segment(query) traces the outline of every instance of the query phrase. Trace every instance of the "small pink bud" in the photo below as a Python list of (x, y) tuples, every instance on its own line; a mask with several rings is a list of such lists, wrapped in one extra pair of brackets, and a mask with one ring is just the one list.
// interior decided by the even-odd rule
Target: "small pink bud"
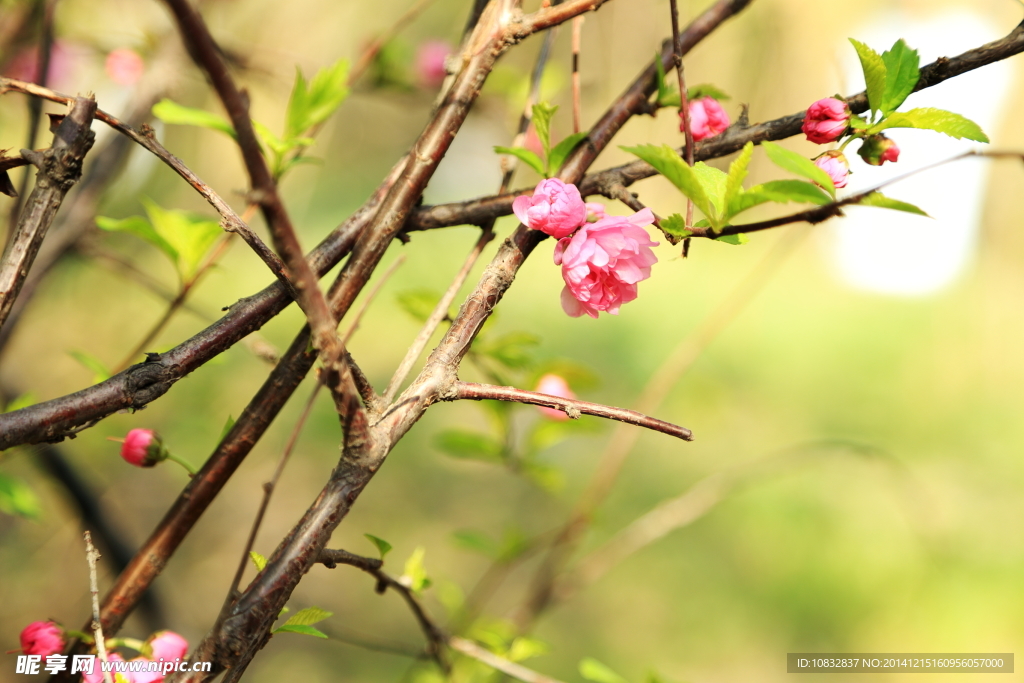
[(897, 162), (900, 150), (894, 141), (881, 134), (878, 134), (865, 139), (858, 151), (858, 153), (865, 162), (871, 165), (879, 166), (886, 162)]
[(587, 208), (576, 186), (572, 184), (567, 184), (556, 178), (542, 180), (537, 186), (532, 198), (524, 195), (516, 198), (513, 204), (513, 212), (523, 224), (559, 239), (570, 235), (586, 222)]
[(154, 634), (147, 640), (147, 644), (151, 649), (152, 653), (150, 659), (154, 660), (158, 660), (162, 658), (166, 660), (173, 660), (177, 658), (184, 658), (188, 650), (188, 642), (181, 635), (169, 630), (165, 630)]
[(847, 186), (849, 171), (849, 164), (844, 154), (836, 149), (823, 154), (814, 160), (814, 164), (826, 172), (837, 189)]
[[(694, 140), (698, 141), (713, 137), (723, 132), (729, 127), (730, 123), (728, 116), (718, 101), (710, 97), (703, 97), (698, 99), (689, 101), (688, 106), (691, 132)], [(684, 126), (682, 120), (682, 112), (680, 112), (680, 132), (684, 131)]]
[(117, 84), (127, 86), (135, 84), (141, 77), (146, 67), (141, 56), (133, 50), (125, 48), (119, 48), (110, 52), (105, 61), (105, 69), (108, 76)]
[(447, 76), (446, 60), (455, 51), (447, 41), (435, 40), (423, 42), (418, 48), (415, 60), (415, 70), (420, 86), (426, 88), (434, 88), (440, 85)]
[(168, 453), (163, 447), (161, 439), (153, 430), (145, 429), (132, 429), (125, 437), (121, 450), (121, 457), (130, 464), (140, 467), (151, 467), (167, 458)]
[(37, 621), (30, 624), (23, 629), (20, 635), (21, 651), (27, 655), (39, 655), (44, 657), (62, 652), (64, 645), (64, 634), (62, 628), (52, 621)]
[(825, 144), (837, 140), (844, 134), (848, 127), (848, 122), (851, 114), (845, 102), (834, 98), (824, 98), (813, 103), (807, 110), (802, 129), (808, 140), (817, 144)]
[[(535, 390), (536, 392), (562, 398), (574, 399), (576, 398), (565, 379), (558, 375), (550, 373), (541, 377)], [(564, 421), (569, 419), (568, 415), (563, 411), (555, 408), (540, 406), (536, 406), (539, 411), (551, 419), (558, 421)]]

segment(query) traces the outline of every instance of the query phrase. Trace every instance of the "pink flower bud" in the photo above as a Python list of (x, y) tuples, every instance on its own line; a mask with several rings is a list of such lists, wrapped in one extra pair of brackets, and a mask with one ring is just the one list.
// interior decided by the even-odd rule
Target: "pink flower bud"
[(39, 655), (44, 657), (62, 652), (64, 645), (64, 634), (62, 628), (52, 621), (37, 621), (30, 624), (23, 629), (20, 635), (21, 651), (27, 655)]
[(110, 52), (105, 61), (105, 69), (108, 76), (117, 84), (127, 86), (135, 84), (141, 77), (146, 67), (141, 56), (133, 50), (125, 48), (119, 48)]
[(590, 223), (585, 223), (574, 236), (561, 239), (554, 250), (554, 263), (562, 266), (562, 274), (565, 284), (561, 296), (562, 309), (573, 318), (585, 314), (596, 319), (600, 310), (617, 315), (621, 305), (637, 298), (637, 282), (650, 277), (650, 267), (658, 260), (649, 247), (659, 244), (651, 241), (644, 227), (653, 223), (654, 217), (650, 209), (645, 209), (630, 217), (612, 216)]
[[(551, 373), (542, 376), (539, 381), (535, 391), (540, 393), (562, 398), (567, 398), (572, 399), (576, 398), (565, 379), (558, 375)], [(564, 421), (569, 419), (568, 415), (563, 411), (555, 408), (540, 406), (536, 406), (539, 411), (551, 419), (558, 421)]]
[(140, 467), (151, 467), (167, 458), (168, 453), (163, 447), (161, 439), (153, 430), (145, 429), (132, 429), (125, 437), (121, 450), (121, 457), (130, 464)]
[(587, 209), (578, 190), (575, 185), (565, 183), (558, 179), (553, 178), (542, 181), (538, 184), (532, 197), (522, 196), (516, 198), (513, 204), (513, 211), (523, 224), (559, 239), (571, 234), (586, 221)]
[(422, 43), (418, 48), (415, 60), (415, 69), (417, 80), (421, 87), (428, 88), (435, 88), (441, 84), (447, 76), (446, 60), (454, 51), (453, 47), (446, 41), (433, 40)]
[[(728, 116), (718, 101), (710, 97), (704, 97), (689, 101), (688, 106), (691, 132), (694, 140), (698, 141), (718, 135), (728, 128), (730, 124)], [(682, 112), (680, 112), (680, 131), (684, 131), (684, 126), (682, 120)]]
[(842, 188), (847, 185), (849, 172), (849, 164), (844, 154), (836, 149), (825, 153), (814, 160), (814, 164), (826, 172), (829, 176), (836, 188)]
[(188, 642), (180, 635), (172, 631), (164, 630), (153, 635), (146, 641), (152, 651), (150, 659), (154, 660), (158, 660), (162, 658), (169, 661), (179, 658), (183, 659), (188, 651)]
[(878, 134), (865, 139), (858, 151), (858, 153), (865, 162), (871, 165), (879, 166), (886, 162), (897, 162), (900, 150), (894, 141), (881, 134)]
[(839, 139), (848, 128), (848, 123), (851, 113), (845, 102), (834, 98), (824, 98), (813, 103), (807, 110), (802, 129), (808, 140), (817, 144), (825, 144)]

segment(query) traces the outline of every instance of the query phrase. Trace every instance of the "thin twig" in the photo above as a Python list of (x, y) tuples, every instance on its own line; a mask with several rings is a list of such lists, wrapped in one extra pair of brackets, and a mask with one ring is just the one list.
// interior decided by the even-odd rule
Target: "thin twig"
[(449, 638), (448, 644), (452, 649), (481, 662), (494, 669), (525, 683), (561, 683), (559, 680), (546, 676), (524, 666), (501, 657), (469, 640), (457, 636)]
[(580, 84), (579, 61), (581, 38), (581, 32), (584, 16), (578, 16), (572, 20), (572, 103), (573, 125), (573, 133), (579, 133), (582, 128), (581, 119), (581, 89)]
[[(670, 0), (672, 35), (674, 49), (673, 53), (676, 69), (680, 101), (680, 114), (682, 119), (685, 147), (685, 161), (690, 166), (694, 165), (694, 144), (688, 100), (680, 38), (678, 14), (678, 0)], [(686, 229), (689, 230), (693, 223), (693, 214), (694, 206), (692, 201), (687, 197), (686, 205), (685, 224)]]
[(516, 402), (552, 408), (564, 411), (570, 418), (577, 419), (583, 414), (606, 418), (660, 432), (687, 441), (693, 441), (692, 432), (688, 429), (631, 410), (524, 390), (506, 386), (497, 386), (458, 381), (455, 385), (451, 397), (445, 396), (442, 400), (496, 400)]
[[(108, 663), (108, 656), (100, 616), (97, 564), (100, 555), (92, 543), (90, 532), (88, 530), (83, 533), (86, 545), (86, 556), (89, 568), (90, 589), (93, 619), (91, 625), (94, 636), (94, 641), (101, 664)], [(113, 683), (112, 673), (101, 666), (105, 683)]]

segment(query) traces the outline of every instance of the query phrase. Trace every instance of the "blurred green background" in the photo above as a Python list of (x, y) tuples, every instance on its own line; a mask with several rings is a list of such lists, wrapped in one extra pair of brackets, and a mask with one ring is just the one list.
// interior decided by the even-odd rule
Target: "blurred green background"
[[(788, 652), (1024, 652), (1024, 316), (1024, 242), (1021, 165), (1003, 161), (992, 167), (978, 250), (953, 285), (927, 296), (908, 298), (860, 292), (840, 282), (829, 255), (831, 227), (792, 226), (757, 235), (745, 247), (698, 242), (686, 261), (662, 239), (652, 277), (618, 317), (569, 319), (559, 307), (560, 277), (546, 241), (520, 272), (487, 334), (536, 334), (532, 366), (505, 374), (526, 389), (544, 367), (577, 363), (576, 394), (588, 400), (634, 408), (668, 356), (717, 318), (729, 323), (701, 351), (653, 414), (694, 430), (693, 444), (642, 432), (579, 552), (585, 558), (640, 516), (712, 476), (740, 477), (706, 513), (625, 559), (543, 615), (532, 632), (549, 650), (525, 664), (564, 681), (579, 681), (580, 659), (595, 657), (632, 682), (656, 672), (665, 681), (782, 681)], [(422, 546), (431, 580), (424, 603), (440, 619), (481, 578), (491, 561), (453, 537), (470, 529), (497, 539), (542, 535), (563, 523), (590, 478), (615, 426), (587, 416), (534, 457), (562, 483), (548, 486), (500, 464), (452, 458), (436, 445), (443, 430), (466, 429), (497, 435), (493, 407), (469, 403), (435, 405), (398, 446), (336, 533), (330, 546), (372, 555), (368, 532), (395, 546), (385, 568), (400, 575), (404, 559)], [(734, 96), (726, 108), (734, 119), (746, 102), (753, 122), (790, 114), (822, 96), (861, 89), (838, 78), (838, 57), (854, 27), (895, 8), (909, 20), (969, 7), (1008, 33), (1020, 18), (1020, 5), (1009, 1), (933, 2), (759, 0), (692, 51), (686, 66), (690, 83), (711, 82)], [(310, 150), (322, 163), (293, 169), (282, 183), (284, 197), (307, 249), (359, 206), (428, 120), (434, 91), (416, 86), (410, 70), (416, 47), (428, 39), (458, 41), (468, 3), (436, 0), (386, 48), (387, 66), (362, 78)], [(137, 427), (157, 429), (174, 452), (199, 465), (211, 452), (229, 415), (238, 416), (270, 368), (241, 343), (189, 377), (141, 413), (114, 415), (61, 446), (131, 542), (141, 543), (187, 481), (172, 464), (144, 471), (127, 466), (109, 440)], [(93, 374), (68, 354), (81, 350), (115, 366), (161, 315), (163, 302), (81, 251), (64, 259), (44, 283), (0, 361), (2, 382), (44, 401), (88, 386)], [(238, 60), (256, 119), (279, 131), (296, 64), (307, 76), (343, 57), (354, 60), (411, 5), (403, 1), (273, 3), (220, 1), (202, 4), (215, 35)], [(314, 569), (293, 594), (292, 609), (315, 605), (335, 613), (320, 625), (330, 640), (280, 633), (254, 661), (250, 680), (431, 680), (431, 667), (405, 656), (352, 645), (357, 640), (418, 653), (423, 638), (398, 595), (376, 596), (372, 579), (351, 568)], [(87, 573), (79, 524), (64, 496), (33, 463), (32, 446), (0, 454), (0, 471), (28, 483), (42, 501), (36, 521), (0, 515), (0, 650), (14, 649), (24, 624), (49, 617), (77, 629), (89, 616)], [(177, 553), (155, 586), (171, 628), (197, 643), (217, 616), (262, 493), (312, 384), (308, 379)], [(96, 92), (100, 107), (119, 115), (133, 93), (108, 78), (102, 60), (115, 47), (135, 48), (168, 85), (173, 100), (220, 113), (220, 105), (183, 55), (160, 3), (64, 1), (57, 6), (57, 34), (75, 53), (62, 92)], [(477, 237), (476, 227), (413, 234), (411, 244), (394, 243), (383, 264), (407, 257), (369, 309), (349, 348), (380, 391), (420, 327), (398, 302), (403, 292), (444, 291)], [(424, 197), (427, 204), (492, 194), (501, 178), (491, 146), (511, 144), (539, 39), (535, 36), (504, 57)], [(616, 0), (585, 20), (581, 61), (584, 125), (589, 125), (638, 73), (670, 30), (665, 0)], [(321, 395), (272, 503), (255, 548), (267, 556), (318, 493), (338, 455), (339, 430), (329, 398)], [(159, 139), (241, 211), (246, 178), (231, 140), (215, 131), (158, 125)], [(142, 213), (141, 198), (210, 215), (198, 195), (139, 149), (100, 210), (115, 219)], [(265, 266), (237, 243), (190, 299), (208, 317), (270, 282)], [(161, 253), (129, 235), (96, 233), (89, 243), (123, 256), (172, 289), (177, 277)], [(563, 107), (555, 121), (556, 137), (570, 133), (568, 29), (559, 34), (542, 97)], [(1009, 105), (989, 134), (996, 148), (1024, 150), (1022, 74), (1016, 58)], [(487, 603), (488, 620), (513, 617), (538, 563), (528, 558)], [(630, 121), (617, 143), (682, 142), (674, 112)], [(0, 148), (23, 147), (26, 117), (21, 95), (0, 98)], [(658, 178), (632, 187), (660, 215), (681, 210), (680, 197)], [(294, 305), (259, 332), (276, 349), (285, 349), (302, 322)], [(206, 318), (182, 311), (152, 347), (163, 351), (203, 328)], [(515, 407), (508, 420), (519, 444), (546, 420), (530, 407)], [(757, 153), (750, 184), (778, 177)], [(599, 158), (595, 170), (630, 160), (615, 146)], [(735, 316), (725, 315), (733, 291), (752, 281)], [(916, 680), (973, 681), (972, 675), (917, 675)], [(0, 680), (18, 680), (11, 654), (0, 668)], [(144, 638), (149, 633), (133, 618), (122, 635)], [(496, 239), (468, 282), (466, 293), (499, 243)], [(535, 184), (533, 172), (519, 170), (515, 187)], [(681, 5), (686, 19), (704, 10), (704, 2)], [(462, 379), (482, 381), (480, 370), (467, 363)], [(813, 680), (863, 680), (855, 675), (814, 675)], [(498, 222), (499, 239), (516, 225), (507, 217)], [(810, 155), (813, 146), (795, 139), (786, 145)], [(115, 578), (102, 566), (101, 589)]]

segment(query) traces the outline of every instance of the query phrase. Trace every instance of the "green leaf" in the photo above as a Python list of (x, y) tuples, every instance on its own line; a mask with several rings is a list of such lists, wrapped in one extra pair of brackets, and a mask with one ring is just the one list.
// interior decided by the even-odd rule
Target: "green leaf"
[(235, 424), (235, 420), (233, 416), (229, 415), (226, 421), (218, 440), (218, 444), (226, 437)]
[(489, 558), (494, 558), (498, 556), (499, 552), (498, 544), (489, 536), (485, 533), (478, 530), (467, 529), (457, 531), (453, 533), (452, 537), (455, 543), (463, 549), (479, 553)]
[(109, 368), (101, 361), (96, 357), (84, 351), (70, 351), (67, 353), (87, 369), (93, 372), (92, 384), (97, 384), (110, 378), (111, 372)]
[(687, 89), (687, 94), (688, 100), (694, 100), (706, 97), (712, 98), (721, 102), (731, 100), (730, 96), (715, 86), (710, 84), (698, 84)]
[(581, 142), (587, 138), (588, 132), (583, 131), (573, 134), (565, 138), (554, 147), (550, 152), (548, 160), (548, 167), (549, 173), (554, 174), (560, 169), (565, 160), (569, 155)]
[(903, 40), (899, 39), (890, 50), (883, 53), (881, 57), (886, 69), (885, 87), (880, 107), (884, 115), (888, 115), (897, 109), (913, 91), (919, 79), (919, 56), (916, 50), (910, 49)]
[(177, 264), (178, 256), (177, 250), (155, 231), (149, 221), (139, 216), (133, 216), (122, 219), (115, 219), (101, 216), (97, 216), (95, 220), (97, 226), (103, 230), (113, 232), (126, 232), (142, 239), (159, 249), (170, 258), (173, 263)]
[(431, 585), (431, 581), (426, 574), (423, 562), (425, 554), (425, 548), (420, 546), (412, 553), (405, 563), (403, 575), (399, 580), (413, 592), (418, 593), (427, 588)]
[(219, 223), (178, 210), (166, 210), (144, 197), (142, 201), (154, 229), (178, 254), (177, 266), (183, 282), (189, 281), (194, 275), (213, 244), (224, 232)]
[(860, 60), (865, 79), (867, 95), (871, 110), (880, 111), (886, 90), (887, 76), (886, 65), (883, 61), (881, 56), (871, 48), (865, 44), (850, 37), (851, 42), (856, 50)]
[(728, 177), (726, 173), (703, 162), (697, 162), (692, 168), (698, 179), (713, 208), (713, 214), (704, 214), (716, 231), (725, 224), (727, 183)]
[(831, 199), (819, 186), (800, 180), (789, 179), (768, 182), (751, 188), (750, 192), (764, 195), (770, 201), (778, 203), (807, 203), (821, 205), (830, 203)]
[(450, 456), (457, 458), (479, 460), (490, 462), (503, 462), (503, 445), (489, 435), (457, 429), (443, 431), (436, 435), (434, 440), (435, 446)]
[(781, 168), (811, 180), (825, 189), (831, 197), (835, 198), (835, 188), (833, 182), (825, 171), (818, 167), (810, 160), (796, 153), (786, 149), (774, 143), (765, 141), (762, 145), (770, 160)]
[(284, 626), (308, 626), (319, 622), (331, 617), (333, 613), (317, 607), (308, 607), (297, 612), (286, 621)]
[(503, 561), (510, 561), (522, 555), (530, 546), (530, 540), (523, 531), (515, 527), (510, 527), (505, 530), (498, 553), (498, 558)]
[(740, 154), (730, 165), (724, 195), (725, 216), (727, 220), (732, 215), (731, 208), (743, 191), (742, 185), (748, 174), (748, 169), (754, 146), (752, 142), (747, 142)]
[(16, 516), (31, 519), (38, 519), (41, 515), (42, 510), (39, 500), (30, 488), (20, 480), (0, 473), (0, 511), (12, 516)]
[(542, 176), (547, 176), (545, 165), (543, 161), (535, 152), (522, 148), (514, 148), (502, 146), (494, 146), (494, 152), (501, 154), (508, 154), (516, 157), (529, 166)]
[(673, 214), (662, 219), (660, 223), (662, 231), (678, 240), (689, 236), (693, 233), (685, 228), (685, 218), (680, 214)]
[(512, 332), (493, 339), (487, 339), (477, 345), (476, 352), (492, 358), (511, 369), (522, 369), (531, 366), (533, 362), (532, 348), (540, 344), (539, 336), (524, 332)]
[(436, 291), (430, 290), (409, 290), (407, 291), (399, 292), (396, 296), (399, 306), (412, 317), (420, 322), (426, 322), (442, 297)]
[(26, 392), (10, 400), (6, 405), (3, 412), (11, 412), (25, 408), (35, 404), (37, 401), (35, 394), (31, 392)]
[(705, 192), (701, 183), (693, 169), (686, 164), (676, 151), (667, 145), (658, 146), (652, 145), (642, 145), (635, 147), (622, 147), (622, 149), (637, 156), (651, 165), (671, 182), (707, 216), (713, 215), (713, 210), (710, 200)]
[(307, 131), (323, 122), (333, 114), (350, 93), (347, 84), (349, 69), (348, 60), (342, 59), (331, 66), (319, 70), (312, 80), (307, 84), (300, 70), (296, 68), (296, 79), (289, 101), (286, 117), (285, 138), (297, 138)]
[(957, 139), (964, 138), (979, 142), (988, 143), (989, 139), (978, 125), (969, 119), (958, 114), (944, 110), (933, 108), (917, 108), (902, 112), (898, 112), (891, 115), (872, 128), (872, 133), (889, 128), (912, 128), (933, 130)]
[(598, 683), (628, 683), (624, 678), (612, 670), (604, 664), (595, 659), (587, 657), (580, 661), (579, 666), (579, 673), (584, 679)]
[(286, 624), (273, 630), (274, 633), (286, 632), (290, 632), (327, 639), (327, 635), (315, 627), (306, 625), (300, 625)]
[(888, 197), (879, 192), (873, 192), (860, 200), (859, 205), (885, 208), (902, 211), (927, 217), (930, 217), (927, 213), (915, 205)]
[(871, 124), (861, 117), (852, 113), (848, 122), (851, 128), (855, 130), (864, 130), (870, 128)]
[(385, 540), (379, 537), (367, 533), (363, 535), (377, 548), (381, 560), (383, 560), (388, 553), (392, 550), (393, 546)]
[(266, 567), (267, 561), (266, 557), (255, 551), (250, 551), (249, 556), (258, 571), (262, 571)]
[(520, 636), (513, 641), (505, 657), (514, 662), (518, 662), (549, 653), (549, 648), (546, 643), (536, 639), (524, 636)]
[(168, 124), (177, 125), (189, 125), (207, 128), (220, 131), (236, 139), (235, 132), (231, 124), (222, 117), (204, 110), (187, 107), (165, 98), (152, 107), (152, 112), (155, 117)]
[(666, 73), (662, 61), (660, 52), (655, 52), (654, 62), (656, 69), (656, 79), (658, 96), (656, 101), (658, 105), (664, 107), (673, 106), (678, 107), (680, 103), (679, 97), (677, 92), (666, 83)]
[(545, 158), (549, 157), (550, 147), (550, 126), (552, 118), (558, 108), (547, 103), (540, 103), (532, 106), (532, 119), (538, 138), (541, 143)]
[(746, 234), (740, 233), (741, 234), (728, 235), (724, 235), (716, 238), (716, 241), (722, 242), (735, 245), (741, 245), (749, 242), (749, 238)]

